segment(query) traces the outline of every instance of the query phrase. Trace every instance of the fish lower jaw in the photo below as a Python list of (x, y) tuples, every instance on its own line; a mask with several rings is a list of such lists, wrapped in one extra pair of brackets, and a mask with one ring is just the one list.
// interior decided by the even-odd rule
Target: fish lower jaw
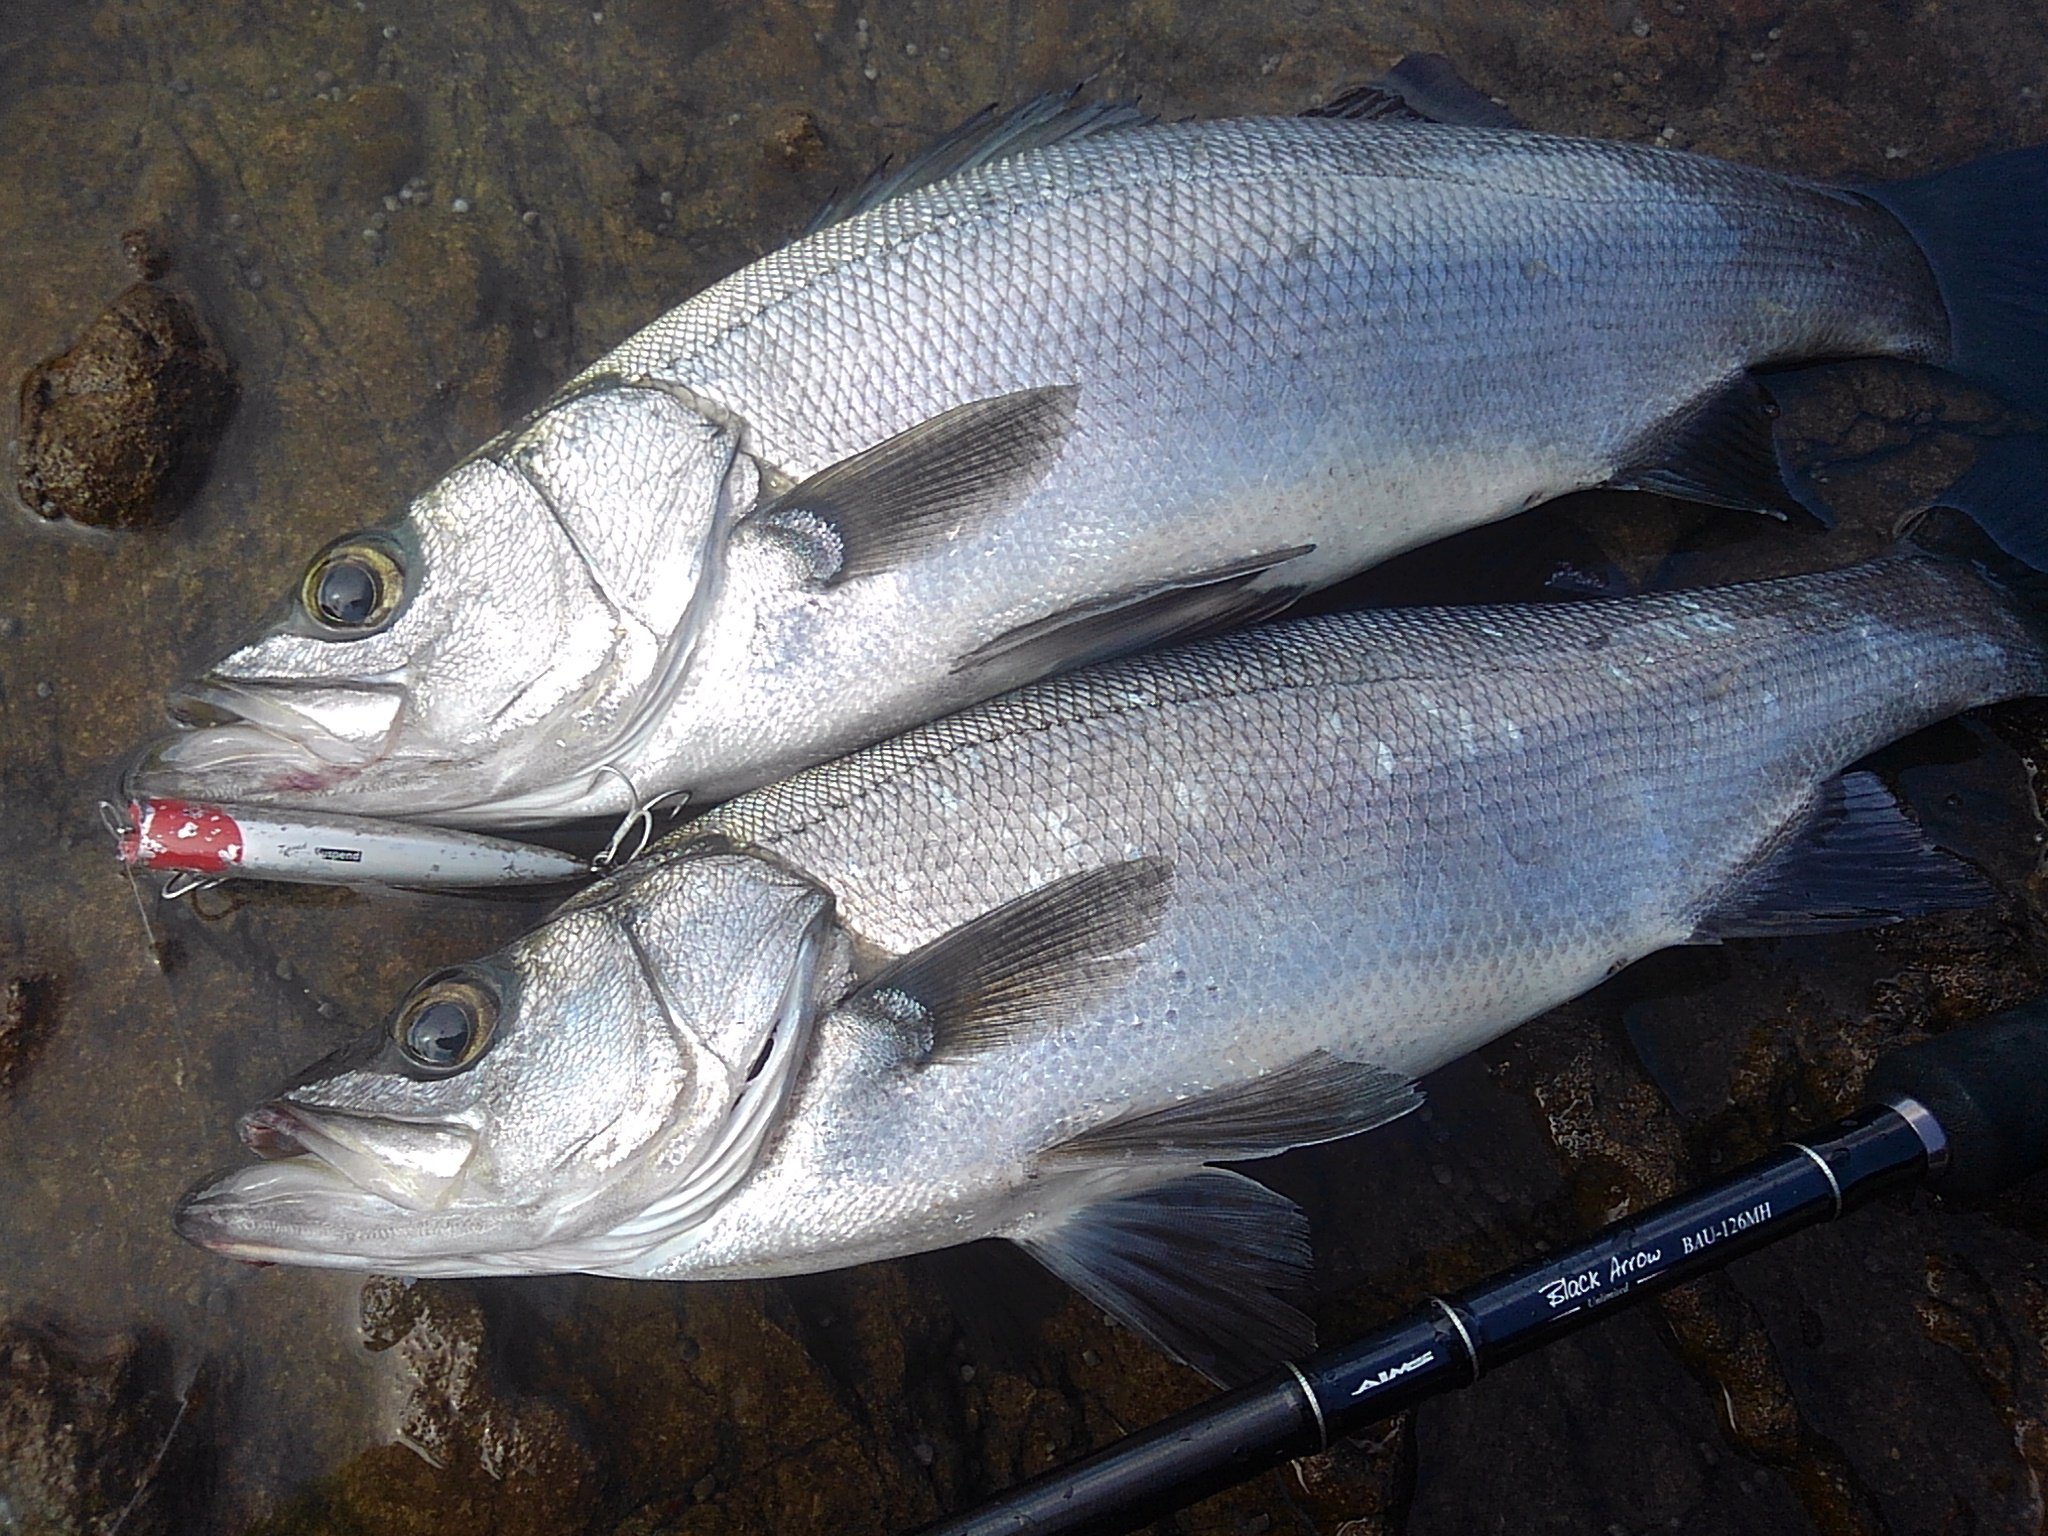
[(490, 1254), (502, 1244), (489, 1232), (494, 1223), (488, 1211), (445, 1210), (435, 1221), (365, 1190), (316, 1155), (302, 1154), (235, 1169), (198, 1185), (181, 1198), (173, 1214), (174, 1229), (188, 1242), (222, 1256), (247, 1262), (443, 1278), (534, 1271), (493, 1261)]
[(284, 1263), (348, 1269), (374, 1269), (383, 1259), (364, 1242), (383, 1224), (395, 1235), (403, 1231), (409, 1214), (401, 1207), (366, 1193), (321, 1158), (304, 1153), (230, 1171), (190, 1190), (179, 1202), (173, 1214), (173, 1227), (189, 1242), (223, 1256), (258, 1263)]
[(220, 726), (181, 732), (156, 744), (127, 776), (123, 793), (130, 799), (163, 799), (305, 814), (343, 814), (392, 821), (422, 820), (451, 826), (500, 824), (488, 808), (465, 791), (465, 763), (451, 759), (377, 758), (355, 763), (332, 763), (264, 731), (248, 726)]
[(665, 805), (683, 805), (700, 798), (662, 785), (644, 790), (637, 776), (601, 769), (575, 771), (556, 782), (507, 791), (493, 798), (439, 813), (439, 819), (451, 825), (471, 825), (512, 830), (554, 826), (571, 820), (633, 815), (659, 795)]
[(128, 776), (124, 792), (128, 798), (178, 800), (312, 814), (345, 814), (390, 821), (423, 821), (444, 826), (513, 830), (554, 825), (581, 818), (623, 816), (640, 808), (630, 788), (634, 783), (615, 774), (580, 772), (559, 782), (528, 789), (499, 789), (478, 781), (473, 764), (452, 755), (368, 757), (354, 762), (331, 761), (263, 728), (243, 724), (188, 728), (155, 743)]
[(336, 761), (259, 727), (237, 723), (184, 729), (152, 746), (129, 777), (130, 792), (139, 796), (244, 803), (285, 803), (302, 796), (311, 807), (363, 772), (369, 761)]

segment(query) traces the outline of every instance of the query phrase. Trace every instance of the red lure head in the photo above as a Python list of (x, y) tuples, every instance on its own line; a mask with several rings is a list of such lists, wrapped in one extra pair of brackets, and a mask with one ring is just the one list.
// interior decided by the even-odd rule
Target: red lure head
[(117, 836), (117, 853), (124, 863), (151, 870), (217, 874), (228, 873), (241, 862), (244, 842), (242, 829), (228, 813), (216, 807), (169, 799), (131, 800), (128, 825)]

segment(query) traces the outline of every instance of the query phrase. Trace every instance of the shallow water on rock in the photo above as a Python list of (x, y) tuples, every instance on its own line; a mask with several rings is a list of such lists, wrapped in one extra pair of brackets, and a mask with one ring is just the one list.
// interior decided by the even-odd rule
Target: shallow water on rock
[[(426, 969), (486, 952), (533, 922), (542, 905), (232, 885), (174, 904), (142, 891), (155, 951), (97, 814), (179, 678), (259, 625), (329, 538), (379, 518), (638, 324), (796, 232), (827, 194), (978, 109), (1084, 78), (1166, 115), (1297, 111), (1417, 50), (1440, 51), (1533, 127), (1672, 144), (1828, 179), (1880, 180), (2048, 138), (2048, 23), (2037, 6), (1591, 0), (963, 7), (615, 3), (446, 5), (394, 0), (207, 6), (128, 0), (64, 7), (0, 0), (0, 375), (13, 384), (74, 343), (131, 280), (120, 237), (147, 227), (172, 254), (166, 284), (201, 312), (235, 365), (240, 400), (195, 503), (164, 527), (113, 534), (0, 515), (0, 1527), (0, 1531), (882, 1532), (906, 1528), (1196, 1399), (1203, 1389), (1009, 1251), (983, 1248), (777, 1284), (666, 1286), (576, 1278), (411, 1285), (225, 1262), (180, 1243), (167, 1220), (179, 1192), (238, 1152), (233, 1117), (382, 1013)], [(1970, 1205), (1901, 1198), (1748, 1260), (1681, 1303), (1618, 1318), (1293, 1474), (1276, 1474), (1182, 1517), (1187, 1532), (2002, 1532), (2040, 1529), (2048, 1449), (2048, 1190)], [(1883, 1047), (2032, 995), (2048, 980), (2032, 770), (2048, 713), (2018, 706), (1924, 734), (1881, 762), (1931, 828), (2000, 882), (2001, 906), (1876, 934), (1667, 953), (1436, 1078), (1427, 1116), (1261, 1170), (1312, 1215), (1326, 1338), (1458, 1285), (1845, 1108)], [(2019, 424), (1986, 399), (1908, 368), (1858, 366), (1786, 383), (1788, 438), (1844, 515), (1828, 536), (1642, 497), (1584, 496), (1330, 601), (1509, 596), (1559, 550), (1699, 583), (1849, 562), (1883, 548), (1893, 519), (1965, 466), (1977, 441)]]

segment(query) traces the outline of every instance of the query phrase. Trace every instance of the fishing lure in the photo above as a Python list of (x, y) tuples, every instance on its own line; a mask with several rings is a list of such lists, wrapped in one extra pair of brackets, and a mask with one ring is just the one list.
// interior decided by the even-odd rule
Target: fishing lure
[(394, 823), (343, 815), (278, 814), (246, 808), (159, 798), (131, 799), (124, 822), (115, 806), (102, 802), (102, 816), (116, 840), (119, 860), (131, 869), (170, 873), (165, 895), (176, 898), (219, 879), (237, 876), (295, 883), (492, 888), (545, 884), (578, 879), (590, 872), (589, 862), (548, 847), (412, 823)]

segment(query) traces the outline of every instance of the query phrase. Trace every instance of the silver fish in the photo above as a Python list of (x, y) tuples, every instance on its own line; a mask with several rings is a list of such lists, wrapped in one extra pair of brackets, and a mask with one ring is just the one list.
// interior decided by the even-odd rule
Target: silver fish
[(1947, 364), (2025, 400), (2043, 399), (2044, 152), (2002, 156), (1921, 181), (1853, 192), (1664, 149), (1492, 129), (1308, 119), (1142, 124), (1123, 111), (1032, 111), (997, 127), (963, 170), (900, 190), (719, 281), (595, 363), (535, 417), (458, 465), (394, 524), (345, 538), (313, 560), (282, 628), (220, 662), (173, 701), (188, 730), (156, 748), (130, 793), (510, 827), (626, 812), (664, 795), (708, 803), (1043, 675), (1252, 618), (1394, 553), (1582, 487), (1609, 483), (1776, 511), (1795, 504), (1779, 477), (1757, 368), (1854, 354)]
[(1358, 1133), (1414, 1105), (1412, 1080), (1665, 945), (1853, 927), (1990, 898), (1982, 877), (1928, 845), (1859, 756), (1955, 711), (2048, 685), (2048, 630), (1976, 566), (1901, 555), (1849, 570), (1705, 592), (1527, 608), (1370, 612), (1286, 622), (1046, 681), (727, 804), (588, 891), (492, 959), (427, 979), (372, 1036), (244, 1119), (244, 1141), (272, 1158), (194, 1190), (176, 1218), (187, 1238), (236, 1257), (427, 1275), (576, 1270), (671, 1279), (789, 1275), (1003, 1235), (1184, 1361), (1231, 1380), (1307, 1346), (1307, 1322), (1277, 1294), (1304, 1280), (1309, 1251), (1299, 1212), (1243, 1175), (1205, 1166)]

